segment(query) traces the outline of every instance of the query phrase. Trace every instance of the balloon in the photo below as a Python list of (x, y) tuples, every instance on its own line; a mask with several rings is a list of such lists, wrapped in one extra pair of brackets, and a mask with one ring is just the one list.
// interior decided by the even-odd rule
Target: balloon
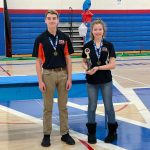
[(79, 29), (79, 34), (81, 37), (85, 37), (87, 33), (87, 26), (83, 23), (79, 26), (78, 31)]
[(83, 4), (83, 10), (89, 10), (89, 9), (91, 5), (91, 0), (85, 0)]

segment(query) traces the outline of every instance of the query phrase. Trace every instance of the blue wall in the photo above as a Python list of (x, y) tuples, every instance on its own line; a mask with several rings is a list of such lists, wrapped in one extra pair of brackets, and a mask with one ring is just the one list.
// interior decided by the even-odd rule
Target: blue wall
[(122, 51), (131, 50), (129, 51), (136, 50), (150, 50), (150, 14), (95, 14), (93, 17), (93, 19), (100, 18), (106, 23), (107, 29), (106, 39), (114, 43), (116, 51)]
[[(97, 13), (93, 15), (93, 20), (100, 18), (106, 23), (107, 29), (106, 39), (113, 43), (116, 51), (123, 51), (144, 50), (150, 50), (150, 14), (119, 14), (120, 13), (114, 14), (99, 14)], [(32, 53), (33, 45), (35, 39), (38, 34), (45, 30), (46, 26), (44, 22), (44, 14), (11, 14), (12, 30), (12, 42), (13, 54), (30, 54)], [(70, 18), (71, 14), (61, 14), (60, 17), (60, 22), (70, 22)], [(73, 22), (82, 22), (82, 18), (81, 14), (72, 14), (72, 18)], [(89, 32), (87, 35), (89, 36)], [(90, 32), (90, 30), (87, 31)], [(89, 37), (86, 38), (89, 39)]]
[[(46, 25), (44, 21), (44, 14), (10, 14), (11, 23), (12, 29), (12, 53), (15, 54), (30, 54), (32, 53), (34, 41), (36, 37), (46, 29)], [(60, 22), (70, 22), (70, 14), (66, 15), (67, 14), (61, 14), (60, 17)], [(72, 19), (76, 22), (81, 22), (81, 15), (75, 14)]]
[(4, 23), (4, 14), (0, 12), (0, 56), (5, 56), (5, 33), (4, 30), (5, 32)]

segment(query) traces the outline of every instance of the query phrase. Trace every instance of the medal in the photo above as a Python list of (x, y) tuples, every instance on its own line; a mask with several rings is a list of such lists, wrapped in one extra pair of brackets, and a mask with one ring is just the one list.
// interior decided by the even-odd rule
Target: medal
[(101, 63), (101, 61), (99, 60), (101, 56), (101, 54), (103, 43), (101, 39), (100, 43), (100, 47), (98, 49), (95, 42), (94, 45), (94, 46), (97, 58), (97, 65), (99, 66)]
[(98, 65), (102, 64), (101, 63), (98, 59), (97, 64)]
[(52, 40), (49, 36), (49, 41), (51, 44), (54, 50), (53, 55), (56, 56), (58, 55), (58, 53), (56, 49), (57, 48), (58, 40), (58, 36), (56, 36), (56, 40), (54, 44)]
[(58, 55), (58, 52), (56, 51), (54, 51), (53, 55), (56, 56)]

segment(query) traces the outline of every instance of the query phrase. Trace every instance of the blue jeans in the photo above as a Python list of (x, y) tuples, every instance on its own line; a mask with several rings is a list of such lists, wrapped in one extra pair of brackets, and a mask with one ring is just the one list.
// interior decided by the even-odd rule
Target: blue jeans
[(106, 115), (108, 119), (109, 124), (110, 123), (114, 123), (116, 122), (115, 118), (115, 114), (112, 100), (112, 82), (107, 82), (109, 83), (99, 84), (89, 84), (87, 83), (88, 99), (88, 123), (95, 123), (95, 118), (96, 114), (95, 114), (97, 106), (98, 96), (98, 92), (100, 88), (101, 90), (102, 96)]

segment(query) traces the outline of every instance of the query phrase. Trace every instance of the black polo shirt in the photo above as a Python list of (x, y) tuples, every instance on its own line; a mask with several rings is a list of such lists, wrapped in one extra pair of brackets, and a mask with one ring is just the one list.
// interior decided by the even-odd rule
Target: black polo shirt
[[(66, 67), (65, 55), (66, 56), (72, 54), (74, 51), (72, 45), (72, 44), (69, 37), (65, 34), (59, 30), (57, 30), (56, 36), (54, 36), (47, 31), (49, 30), (46, 30), (46, 31), (39, 35), (36, 39), (34, 43), (34, 46), (32, 56), (33, 57), (41, 58), (42, 60), (42, 67), (45, 69), (50, 69), (62, 67)], [(54, 56), (54, 49), (50, 41), (50, 40), (51, 39), (55, 45), (56, 38), (58, 35), (58, 41), (57, 45), (56, 50), (58, 54), (57, 56)], [(50, 37), (50, 39), (48, 38)]]
[[(86, 78), (88, 83), (92, 84), (96, 84), (105, 83), (112, 81), (112, 77), (111, 72), (110, 70), (98, 70), (95, 74), (91, 75), (86, 74)], [(116, 56), (113, 44), (105, 40), (103, 40), (103, 44), (101, 50), (101, 54), (99, 60), (101, 62), (100, 66), (103, 65), (107, 65), (105, 64), (109, 63), (110, 56), (111, 57), (117, 58), (116, 57)], [(93, 40), (90, 41), (84, 45), (82, 54), (82, 58), (86, 58), (88, 56), (85, 53), (85, 49), (88, 48), (90, 49), (90, 53), (89, 55), (92, 63), (92, 67), (98, 66), (97, 63), (98, 59), (96, 53)]]

